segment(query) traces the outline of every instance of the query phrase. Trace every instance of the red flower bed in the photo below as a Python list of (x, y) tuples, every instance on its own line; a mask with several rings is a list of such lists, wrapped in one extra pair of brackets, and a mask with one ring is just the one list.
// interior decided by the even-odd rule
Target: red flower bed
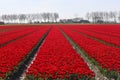
[(10, 34), (10, 33), (2, 37), (0, 37), (0, 45), (6, 44), (6, 43), (15, 39), (23, 36), (31, 33), (31, 35), (34, 31), (38, 31), (35, 29), (26, 29), (28, 30), (24, 29), (23, 30), (22, 32), (18, 32)]
[[(89, 29), (83, 29), (85, 30), (96, 33), (106, 35), (114, 37), (120, 38), (120, 33), (118, 33), (110, 29), (110, 31), (108, 27), (108, 30), (104, 30), (104, 28), (100, 29), (102, 30)], [(119, 29), (119, 28), (118, 27), (118, 29)]]
[[(118, 34), (117, 33), (115, 34), (115, 32), (114, 32), (114, 35), (111, 33), (112, 30), (110, 32), (109, 27), (107, 27), (109, 32), (103, 32), (104, 31), (103, 29), (105, 28), (101, 26), (102, 28), (99, 28), (97, 29), (97, 28), (94, 29), (94, 27), (92, 27), (90, 28), (90, 27), (84, 27), (84, 26), (76, 26), (73, 28), (73, 27), (70, 27), (71, 29), (77, 30), (77, 31), (82, 32), (88, 35), (96, 37), (97, 38), (105, 41), (115, 45), (114, 44), (118, 46), (120, 46), (120, 34)], [(98, 29), (100, 29), (103, 30), (103, 31), (99, 31), (99, 33), (98, 33)], [(92, 31), (96, 29), (97, 31)], [(112, 28), (115, 28), (115, 27), (112, 27)], [(117, 27), (119, 29), (120, 27)], [(119, 31), (120, 32), (120, 30)], [(96, 26), (97, 27), (97, 26)], [(93, 30), (92, 29), (93, 29)], [(105, 30), (106, 30), (106, 29)], [(107, 33), (107, 34), (106, 34)]]
[(27, 74), (32, 75), (32, 73), (35, 77), (42, 78), (46, 78), (44, 77), (48, 78), (51, 77), (56, 79), (57, 78), (69, 78), (72, 74), (76, 74), (80, 77), (85, 76), (89, 77), (93, 77), (94, 75), (93, 71), (90, 70), (88, 66), (81, 57), (80, 54), (79, 54), (74, 50), (72, 46), (69, 42), (64, 36), (58, 29), (59, 28), (53, 27), (51, 31), (47, 37), (44, 43), (40, 49), (40, 51), (38, 53), (37, 57), (32, 65), (29, 69)]
[(37, 31), (32, 34), (19, 39), (19, 40), (14, 41), (14, 42), (9, 44), (5, 46), (0, 48), (0, 77), (4, 78), (6, 74), (10, 72), (11, 71), (13, 71), (15, 66), (19, 66), (17, 65), (24, 59), (27, 54), (28, 56), (28, 54), (40, 40), (44, 34), (48, 31), (49, 27), (46, 27), (42, 29), (40, 28), (38, 28), (38, 31)]
[(31, 27), (29, 28), (24, 27), (22, 28), (15, 28), (10, 30), (9, 28), (9, 30), (5, 30), (1, 29), (0, 30), (4, 32), (0, 33), (0, 38), (5, 36), (13, 34), (18, 33), (29, 30), (29, 29), (33, 30), (31, 29), (36, 29)]
[(20, 26), (21, 27), (16, 26), (12, 26), (8, 25), (10, 26), (3, 25), (5, 26), (0, 26), (0, 37), (1, 35), (2, 34), (14, 31), (15, 30), (17, 30), (25, 28), (26, 27)]
[[(120, 25), (119, 24), (118, 25), (112, 25), (111, 23), (110, 25), (86, 25), (86, 26), (83, 26), (81, 27), (82, 29), (86, 29), (90, 31), (96, 31), (96, 32), (99, 32), (104, 34), (107, 34), (108, 35), (109, 34), (109, 35), (118, 36), (117, 34), (120, 34)], [(80, 27), (80, 26), (76, 26), (76, 27)], [(120, 36), (120, 35), (119, 36)]]
[(80, 47), (84, 49), (90, 56), (100, 63), (100, 65), (104, 68), (108, 69), (112, 71), (113, 70), (120, 72), (120, 49), (118, 48), (114, 48), (116, 47), (106, 45), (91, 38), (87, 36), (85, 36), (83, 35), (68, 29), (70, 27), (64, 28), (66, 27), (62, 27), (62, 28), (65, 32), (66, 33), (77, 43), (78, 43)]

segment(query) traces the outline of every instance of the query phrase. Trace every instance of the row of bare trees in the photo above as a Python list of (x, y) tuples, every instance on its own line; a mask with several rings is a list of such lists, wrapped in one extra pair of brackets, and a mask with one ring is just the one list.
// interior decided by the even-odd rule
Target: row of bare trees
[(59, 18), (59, 14), (57, 13), (37, 13), (35, 14), (16, 14), (2, 15), (0, 17), (0, 21), (2, 21), (8, 23), (31, 23), (38, 22), (36, 23), (47, 22), (57, 22)]
[(87, 13), (86, 16), (87, 19), (95, 23), (99, 22), (110, 23), (118, 23), (119, 22), (120, 24), (120, 10), (119, 12), (111, 11), (109, 12), (95, 12)]

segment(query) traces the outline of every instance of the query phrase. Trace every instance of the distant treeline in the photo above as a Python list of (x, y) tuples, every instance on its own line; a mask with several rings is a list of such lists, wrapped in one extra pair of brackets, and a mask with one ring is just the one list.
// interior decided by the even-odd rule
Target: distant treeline
[(105, 23), (120, 23), (120, 11), (118, 12), (114, 11), (106, 12), (101, 12), (98, 11), (94, 12), (90, 12), (86, 13), (86, 17), (85, 15), (86, 19), (82, 18), (84, 17), (77, 17), (70, 19), (60, 19), (60, 22), (63, 23), (89, 23), (87, 24), (94, 23), (102, 23), (100, 24)]
[(59, 19), (59, 14), (55, 12), (56, 13), (48, 13), (50, 12), (45, 13), (41, 13), (27, 14), (5, 14), (0, 16), (0, 22), (3, 23), (1, 22), (10, 23), (53, 23), (57, 22), (62, 23), (120, 23), (120, 10), (118, 13), (117, 11), (103, 12), (96, 11), (94, 12), (90, 12), (86, 13), (86, 19), (84, 19), (81, 17), (77, 17), (70, 19)]
[(89, 12), (86, 14), (86, 18), (89, 20), (90, 20), (94, 23), (101, 23), (99, 22), (104, 23), (118, 23), (119, 22), (120, 24), (120, 11), (118, 12), (114, 11), (106, 12), (101, 12), (98, 11), (94, 12)]
[(7, 23), (35, 23), (48, 22), (57, 22), (59, 18), (59, 14), (57, 13), (37, 13), (33, 14), (9, 14), (1, 15), (0, 17), (0, 21)]

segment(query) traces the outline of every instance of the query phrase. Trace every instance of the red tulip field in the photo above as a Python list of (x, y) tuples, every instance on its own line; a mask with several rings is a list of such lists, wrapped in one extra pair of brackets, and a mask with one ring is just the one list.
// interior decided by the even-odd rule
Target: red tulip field
[[(101, 80), (103, 79), (98, 79), (96, 78), (99, 74), (107, 78), (104, 80), (111, 80), (109, 79), (119, 80), (120, 78), (120, 25), (118, 24), (87, 24), (83, 25), (75, 24), (66, 24), (68, 25), (62, 24), (51, 24), (49, 25), (4, 25), (0, 26), (0, 80)], [(99, 73), (97, 73), (95, 69), (92, 68), (96, 67), (99, 71)], [(70, 42), (74, 42), (74, 45)], [(80, 52), (78, 50), (79, 48)], [(83, 54), (84, 56), (81, 55)], [(90, 66), (92, 65), (93, 67)], [(26, 68), (23, 67), (25, 66)]]

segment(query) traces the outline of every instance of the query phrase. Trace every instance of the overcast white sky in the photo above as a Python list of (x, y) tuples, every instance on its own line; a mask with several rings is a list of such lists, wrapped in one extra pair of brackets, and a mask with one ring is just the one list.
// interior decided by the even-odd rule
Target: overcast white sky
[(36, 13), (40, 12), (38, 13), (47, 12), (58, 12), (60, 16), (60, 18), (71, 18), (77, 16), (84, 16), (86, 12), (99, 11), (120, 11), (120, 0), (0, 0), (0, 14), (5, 14), (22, 13)]

